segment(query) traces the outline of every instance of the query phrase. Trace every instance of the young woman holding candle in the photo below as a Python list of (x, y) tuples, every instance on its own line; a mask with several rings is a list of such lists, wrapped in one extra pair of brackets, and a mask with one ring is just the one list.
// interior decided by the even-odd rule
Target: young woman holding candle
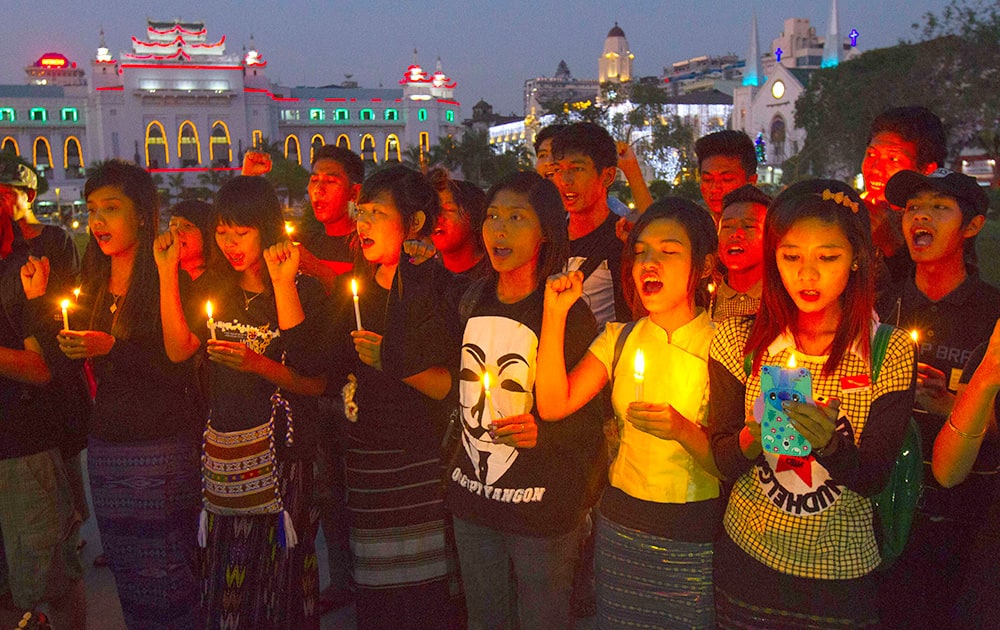
[[(872, 496), (883, 489), (900, 449), (914, 397), (915, 347), (905, 331), (892, 330), (878, 376), (873, 383), (872, 346), (873, 259), (868, 211), (855, 192), (841, 182), (816, 179), (791, 186), (774, 200), (765, 218), (762, 308), (755, 318), (732, 318), (722, 323), (712, 344), (709, 370), (711, 383), (710, 426), (715, 463), (733, 486), (724, 518), (725, 533), (716, 545), (714, 574), (719, 627), (855, 627), (878, 624), (878, 610), (872, 573), (881, 561), (873, 527)], [(786, 401), (780, 405), (794, 427), (810, 442), (812, 452), (802, 458), (762, 450), (760, 419), (752, 415), (761, 392), (761, 368), (765, 365), (785, 366), (792, 355), (811, 373), (813, 403)], [(784, 391), (765, 392), (771, 400), (784, 400)]]
[[(298, 250), (286, 237), (278, 196), (264, 178), (241, 176), (228, 181), (217, 193), (210, 223), (215, 236), (202, 297), (211, 298), (213, 331), (208, 328), (204, 300), (190, 300), (186, 316), (177, 281), (183, 250), (176, 225), (156, 239), (154, 250), (160, 277), (160, 304), (163, 323), (163, 342), (171, 361), (186, 361), (205, 344), (210, 364), (209, 414), (202, 457), (204, 509), (197, 538), (207, 550), (202, 592), (210, 629), (233, 624), (257, 628), (318, 628), (315, 608), (319, 579), (315, 556), (316, 517), (311, 507), (313, 461), (316, 443), (316, 395), (323, 391), (330, 346), (324, 327), (331, 315), (325, 291), (316, 279), (298, 275)], [(253, 468), (234, 468), (252, 457)]]
[(711, 216), (693, 203), (677, 198), (666, 198), (651, 205), (632, 228), (623, 254), (624, 287), (634, 312), (646, 315), (632, 325), (610, 323), (568, 374), (560, 347), (571, 328), (566, 319), (567, 308), (581, 295), (581, 273), (572, 272), (551, 277), (546, 284), (544, 316), (538, 363), (538, 409), (543, 420), (559, 420), (594, 398), (610, 381), (621, 444), (610, 470), (610, 486), (601, 498), (595, 555), (598, 627), (713, 627), (714, 613), (711, 578), (712, 544), (723, 509), (707, 434), (707, 358), (714, 327), (706, 310), (706, 287), (714, 264), (717, 239)]
[[(353, 399), (344, 397), (355, 412), (346, 443), (346, 479), (354, 578), (358, 589), (356, 607), (358, 628), (449, 628), (453, 623), (448, 580), (454, 573), (446, 542), (446, 517), (440, 479), (440, 446), (447, 415), (444, 400), (452, 386), (449, 367), (457, 362), (458, 343), (451, 335), (443, 317), (439, 290), (443, 290), (451, 276), (437, 264), (412, 265), (402, 253), (403, 241), (428, 235), (439, 210), (437, 192), (419, 172), (397, 165), (374, 174), (363, 183), (358, 199), (357, 234), (368, 268), (356, 267), (354, 278), (342, 276), (333, 294), (340, 302), (334, 324), (343, 359), (337, 363), (343, 370), (334, 382), (340, 384), (350, 371), (357, 378)], [(356, 280), (361, 329), (357, 330), (351, 281)]]
[(195, 539), (200, 488), (198, 476), (198, 435), (202, 425), (195, 405), (185, 403), (194, 398), (195, 383), (190, 363), (172, 363), (163, 351), (156, 266), (151, 252), (159, 217), (156, 189), (147, 171), (133, 164), (113, 159), (100, 165), (84, 186), (91, 237), (83, 259), (83, 284), (78, 305), (68, 314), (72, 330), (62, 330), (57, 338), (61, 349), (70, 359), (86, 359), (97, 390), (89, 423), (88, 466), (94, 510), (107, 560), (115, 579), (126, 623), (129, 628), (193, 627), (201, 622), (195, 556)]
[[(492, 267), (490, 275), (475, 282), (463, 298), (461, 312), (464, 328), (459, 378), (459, 407), (462, 423), (461, 444), (447, 467), (448, 504), (453, 516), (471, 628), (567, 628), (570, 624), (570, 599), (580, 537), (597, 472), (603, 474), (602, 416), (600, 403), (586, 405), (558, 425), (536, 421), (536, 358), (542, 326), (544, 279), (564, 267), (569, 250), (565, 213), (556, 187), (536, 173), (520, 172), (500, 182), (489, 191), (482, 235)], [(594, 317), (582, 300), (567, 307), (571, 333), (557, 350), (567, 361), (578, 361), (597, 332)]]

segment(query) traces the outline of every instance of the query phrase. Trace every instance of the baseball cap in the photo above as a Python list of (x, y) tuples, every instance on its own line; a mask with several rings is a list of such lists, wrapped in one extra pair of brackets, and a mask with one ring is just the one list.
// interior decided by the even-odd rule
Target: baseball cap
[(0, 160), (0, 184), (30, 189), (37, 190), (37, 176), (31, 168), (19, 162), (12, 160)]
[(975, 178), (946, 169), (940, 168), (926, 176), (914, 171), (900, 171), (891, 178), (885, 187), (885, 197), (892, 204), (899, 207), (905, 207), (907, 202), (918, 192), (929, 190), (955, 198), (966, 217), (986, 214), (989, 206), (989, 198)]

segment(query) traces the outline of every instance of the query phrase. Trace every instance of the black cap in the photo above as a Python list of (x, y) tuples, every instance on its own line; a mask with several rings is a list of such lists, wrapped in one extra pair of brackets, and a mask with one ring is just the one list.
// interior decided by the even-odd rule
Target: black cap
[(885, 196), (890, 203), (899, 207), (905, 207), (907, 202), (920, 191), (930, 190), (956, 199), (966, 218), (978, 215), (985, 215), (989, 206), (989, 198), (975, 178), (946, 169), (940, 168), (926, 176), (914, 171), (900, 171), (893, 176), (886, 185)]
[(0, 184), (1, 184), (33, 190), (37, 190), (37, 177), (34, 171), (29, 167), (13, 159), (4, 159), (0, 161)]

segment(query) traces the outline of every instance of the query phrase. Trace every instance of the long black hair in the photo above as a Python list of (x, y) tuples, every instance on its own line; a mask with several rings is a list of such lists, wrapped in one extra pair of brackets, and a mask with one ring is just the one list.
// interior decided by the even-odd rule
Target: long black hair
[(866, 360), (870, 355), (870, 328), (874, 302), (874, 259), (868, 210), (856, 191), (842, 182), (831, 180), (815, 179), (796, 183), (778, 195), (768, 210), (765, 217), (762, 304), (744, 348), (744, 355), (754, 353), (754, 374), (758, 370), (764, 351), (772, 341), (788, 327), (795, 331), (798, 309), (782, 282), (777, 263), (778, 245), (795, 223), (804, 219), (815, 218), (826, 224), (838, 226), (846, 236), (853, 250), (854, 262), (847, 285), (840, 297), (842, 315), (823, 373), (828, 376), (835, 373), (845, 353), (857, 342)]
[[(84, 192), (85, 200), (100, 188), (111, 187), (119, 189), (133, 204), (137, 219), (137, 248), (126, 296), (113, 317), (111, 332), (115, 337), (125, 339), (156, 334), (159, 320), (159, 285), (157, 269), (153, 255), (153, 243), (158, 233), (159, 203), (156, 188), (149, 173), (133, 163), (114, 159), (99, 164), (85, 183)], [(99, 310), (105, 304), (111, 275), (111, 257), (103, 254), (92, 232), (81, 263), (84, 295), (92, 296), (93, 302), (89, 328), (95, 329)]]
[[(208, 224), (211, 241), (208, 268), (214, 276), (237, 284), (239, 274), (232, 267), (225, 255), (220, 249), (215, 238), (215, 230), (220, 225), (249, 227), (259, 230), (262, 251), (282, 240), (287, 238), (280, 202), (271, 184), (263, 177), (237, 176), (226, 182), (217, 192)], [(265, 285), (270, 290), (272, 283), (262, 260), (262, 274)]]
[[(693, 294), (696, 306), (707, 307), (709, 300), (707, 286), (711, 279), (705, 272), (705, 262), (708, 257), (715, 257), (718, 247), (718, 239), (713, 219), (705, 209), (688, 200), (678, 197), (665, 197), (650, 205), (637, 221), (629, 233), (622, 257), (622, 287), (626, 303), (630, 306), (633, 316), (638, 318), (648, 314), (643, 306), (633, 278), (632, 271), (636, 257), (635, 246), (643, 231), (653, 222), (661, 219), (674, 221), (683, 227), (691, 244), (691, 274), (686, 280), (688, 295)], [(670, 281), (680, 281), (679, 277)]]
[[(486, 196), (486, 211), (499, 193), (506, 190), (526, 196), (531, 207), (537, 216), (541, 226), (543, 242), (539, 251), (535, 277), (539, 285), (543, 284), (548, 276), (558, 273), (565, 267), (569, 256), (570, 246), (565, 212), (560, 194), (554, 184), (533, 171), (520, 171), (505, 178), (490, 188)], [(498, 279), (498, 274), (494, 268), (492, 272), (494, 280)]]

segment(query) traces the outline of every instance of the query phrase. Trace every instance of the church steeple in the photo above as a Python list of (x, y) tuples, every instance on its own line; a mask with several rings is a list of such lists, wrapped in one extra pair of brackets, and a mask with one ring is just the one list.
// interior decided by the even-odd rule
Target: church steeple
[(758, 29), (756, 12), (754, 10), (752, 18), (752, 24), (748, 55), (746, 61), (745, 69), (743, 77), (742, 85), (747, 86), (759, 87), (763, 81), (760, 59)]
[(842, 44), (839, 32), (839, 17), (837, 0), (832, 0), (831, 10), (831, 14), (827, 32), (824, 42), (823, 57), (821, 65), (822, 68), (834, 67), (840, 64)]

